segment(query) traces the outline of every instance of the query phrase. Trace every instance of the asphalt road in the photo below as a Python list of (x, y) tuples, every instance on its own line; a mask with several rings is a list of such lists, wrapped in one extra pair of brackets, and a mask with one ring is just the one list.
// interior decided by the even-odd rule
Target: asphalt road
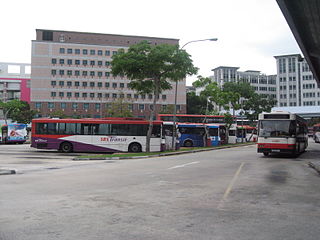
[[(288, 239), (318, 240), (320, 235), (320, 190), (319, 177), (315, 171), (307, 166), (308, 161), (319, 160), (320, 146), (311, 142), (308, 151), (296, 158), (274, 156), (268, 157), (256, 153), (255, 146), (240, 147), (228, 149), (165, 157), (135, 160), (81, 162), (72, 162), (70, 156), (53, 153), (25, 153), (29, 158), (23, 158), (25, 146), (16, 146), (19, 150), (0, 148), (0, 167), (6, 164), (10, 166), (14, 165), (9, 161), (16, 161), (19, 169), (31, 165), (53, 166), (51, 161), (60, 167), (50, 168), (25, 169), (21, 174), (0, 176), (0, 240), (87, 239), (196, 239), (224, 239), (251, 240)], [(28, 164), (22, 162), (35, 161)]]

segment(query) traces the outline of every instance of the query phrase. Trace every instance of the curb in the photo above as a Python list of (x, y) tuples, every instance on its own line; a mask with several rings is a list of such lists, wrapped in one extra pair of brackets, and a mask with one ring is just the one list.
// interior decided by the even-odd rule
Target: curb
[(320, 166), (315, 164), (311, 162), (308, 162), (308, 166), (314, 169), (315, 169), (315, 170), (320, 176)]
[(227, 146), (210, 148), (193, 150), (187, 151), (182, 151), (165, 153), (161, 153), (153, 155), (140, 156), (124, 157), (105, 157), (97, 158), (99, 157), (85, 158), (78, 158), (76, 157), (71, 160), (76, 161), (82, 161), (101, 160), (114, 160), (133, 159), (138, 159), (155, 157), (159, 157), (177, 155), (186, 154), (199, 152), (208, 151), (218, 150), (223, 149), (239, 147), (254, 145), (257, 143), (247, 143), (249, 144), (233, 145), (235, 146), (231, 145)]
[(0, 175), (7, 175), (16, 174), (16, 171), (15, 170), (1, 169), (0, 170)]

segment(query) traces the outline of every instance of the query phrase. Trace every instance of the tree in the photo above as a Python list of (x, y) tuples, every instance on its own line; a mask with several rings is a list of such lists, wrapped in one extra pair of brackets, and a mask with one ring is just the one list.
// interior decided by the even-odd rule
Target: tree
[(214, 106), (211, 104), (213, 103), (220, 108), (220, 106), (225, 105), (225, 102), (223, 101), (222, 92), (217, 83), (212, 81), (210, 78), (206, 77), (198, 76), (198, 78), (192, 85), (197, 88), (205, 88), (201, 91), (200, 96), (206, 97), (206, 109), (205, 113), (208, 114), (209, 110), (209, 108), (214, 109)]
[(244, 102), (243, 110), (244, 109), (245, 110), (245, 114), (248, 119), (251, 120), (256, 120), (258, 119), (258, 115), (263, 112), (270, 112), (273, 106), (274, 107), (276, 105), (276, 101), (275, 99), (271, 99), (267, 97), (263, 97), (260, 95), (256, 93), (254, 93), (249, 99)]
[(6, 123), (8, 118), (13, 119), (11, 120), (20, 123), (30, 123), (32, 119), (37, 112), (38, 111), (32, 110), (31, 111), (30, 106), (27, 102), (15, 99), (7, 102), (0, 102), (0, 107), (3, 111), (4, 119)]
[(133, 115), (129, 108), (130, 103), (126, 101), (122, 98), (120, 98), (116, 101), (111, 103), (110, 107), (111, 108), (107, 110), (106, 113), (108, 117), (133, 117)]
[(52, 111), (49, 115), (51, 116), (49, 117), (64, 119), (62, 118), (67, 118), (67, 115), (61, 110), (57, 110), (53, 112)]
[(160, 93), (165, 90), (171, 89), (172, 85), (169, 81), (177, 82), (183, 79), (188, 75), (196, 74), (197, 68), (193, 66), (193, 64), (189, 54), (184, 50), (180, 49), (178, 45), (161, 44), (153, 46), (146, 41), (130, 46), (127, 52), (123, 49), (119, 50), (117, 55), (114, 55), (112, 61), (112, 75), (125, 75), (130, 80), (129, 87), (141, 94), (153, 94), (153, 107), (151, 110), (150, 118), (146, 142), (146, 151), (150, 152), (150, 140), (153, 126), (154, 112), (156, 108), (156, 104)]
[[(187, 113), (190, 114), (205, 114), (206, 110), (207, 98), (204, 96), (197, 96), (195, 92), (191, 92), (187, 93)], [(209, 111), (212, 111), (212, 107), (210, 105), (209, 107)]]

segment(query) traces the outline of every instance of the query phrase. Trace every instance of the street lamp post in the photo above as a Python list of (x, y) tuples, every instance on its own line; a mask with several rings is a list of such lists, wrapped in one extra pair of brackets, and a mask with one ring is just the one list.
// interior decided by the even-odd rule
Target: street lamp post
[[(173, 131), (172, 144), (172, 148), (175, 149), (176, 149), (176, 136), (177, 138), (176, 131), (176, 123), (177, 105), (177, 97), (178, 81), (176, 81), (175, 87), (174, 104), (174, 110), (173, 127)], [(211, 38), (207, 39), (193, 40), (186, 43), (180, 48), (180, 50), (182, 49), (187, 45), (191, 43), (205, 41), (216, 41), (219, 39), (217, 38)]]

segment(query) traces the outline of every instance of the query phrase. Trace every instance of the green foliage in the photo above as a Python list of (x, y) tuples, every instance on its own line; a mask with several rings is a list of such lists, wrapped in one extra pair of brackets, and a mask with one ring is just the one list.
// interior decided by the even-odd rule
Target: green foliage
[(29, 106), (28, 102), (22, 101), (16, 99), (6, 102), (0, 102), (0, 107), (3, 111), (5, 122), (8, 118), (12, 119), (12, 121), (20, 123), (30, 123), (32, 119), (38, 111), (32, 110), (30, 108), (30, 104)]
[(51, 118), (58, 118), (63, 119), (69, 117), (61, 110), (57, 110), (53, 112), (52, 112), (49, 114)]
[(162, 109), (159, 113), (164, 114), (172, 114), (174, 111), (174, 104), (168, 104), (166, 109)]
[(256, 120), (258, 119), (258, 115), (263, 112), (270, 112), (273, 106), (274, 107), (276, 105), (276, 101), (275, 99), (265, 98), (260, 95), (256, 93), (254, 93), (249, 99), (244, 102), (243, 110), (244, 109), (245, 110), (245, 114), (249, 120)]
[(129, 87), (135, 90), (139, 93), (153, 94), (153, 110), (151, 110), (149, 127), (147, 137), (146, 151), (150, 151), (150, 141), (152, 129), (152, 121), (154, 117), (154, 109), (156, 109), (156, 104), (160, 93), (165, 90), (171, 89), (172, 87), (171, 81), (175, 82), (183, 80), (188, 75), (192, 75), (196, 73), (198, 69), (194, 67), (189, 54), (184, 50), (180, 49), (178, 45), (161, 44), (157, 45), (150, 45), (147, 41), (143, 41), (135, 45), (130, 46), (127, 52), (123, 49), (119, 50), (117, 55), (113, 55), (112, 66), (112, 75), (125, 75), (130, 81)]
[(106, 112), (106, 115), (109, 117), (133, 117), (133, 115), (129, 108), (130, 103), (125, 101), (123, 98), (119, 98), (118, 100), (111, 103), (110, 110), (109, 108)]
[[(194, 93), (196, 92), (191, 92), (187, 93), (187, 113), (190, 114), (204, 114), (206, 113), (206, 109), (207, 99), (205, 96), (198, 96)], [(208, 112), (212, 111), (212, 105), (211, 105), (209, 106), (208, 107)]]
[(234, 122), (234, 117), (229, 113), (225, 113), (224, 116), (224, 121), (226, 125), (225, 125), (227, 129), (230, 129), (231, 126)]

